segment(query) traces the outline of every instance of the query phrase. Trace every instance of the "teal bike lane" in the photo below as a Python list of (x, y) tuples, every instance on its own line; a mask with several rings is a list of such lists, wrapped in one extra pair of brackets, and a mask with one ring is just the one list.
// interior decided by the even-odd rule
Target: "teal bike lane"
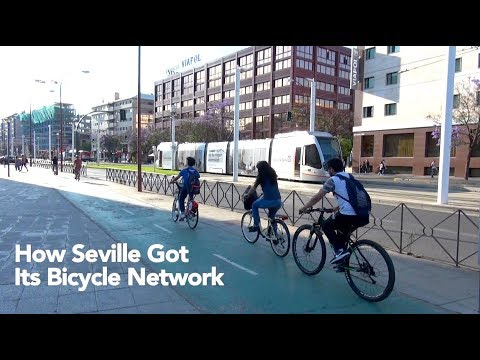
[[(430, 314), (451, 313), (444, 309), (394, 290), (388, 298), (379, 303), (369, 303), (358, 297), (347, 284), (344, 274), (335, 273), (326, 266), (317, 276), (304, 275), (296, 266), (291, 252), (283, 259), (274, 254), (269, 243), (261, 238), (254, 244), (249, 244), (243, 238), (239, 223), (221, 219), (226, 210), (200, 206), (200, 219), (196, 229), (191, 230), (185, 221), (174, 223), (171, 218), (171, 197), (164, 197), (160, 207), (139, 201), (131, 202), (131, 198), (112, 191), (110, 199), (99, 197), (111, 192), (106, 186), (95, 196), (61, 190), (62, 195), (94, 221), (117, 241), (128, 244), (128, 248), (140, 250), (143, 262), (152, 272), (187, 273), (211, 273), (214, 266), (217, 273), (222, 273), (223, 286), (196, 286), (188, 285), (171, 287), (202, 313), (223, 314), (369, 314)], [(147, 259), (147, 251), (150, 245), (162, 244), (165, 251), (173, 249), (178, 250), (183, 246), (188, 249), (188, 263), (178, 261), (174, 263), (155, 263)], [(161, 196), (151, 193), (152, 198)]]

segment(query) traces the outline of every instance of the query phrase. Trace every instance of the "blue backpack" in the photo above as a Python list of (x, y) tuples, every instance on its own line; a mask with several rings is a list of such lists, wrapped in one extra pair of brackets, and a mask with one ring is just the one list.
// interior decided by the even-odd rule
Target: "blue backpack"
[(338, 174), (333, 175), (336, 176), (346, 182), (346, 187), (349, 199), (348, 200), (340, 195), (334, 192), (334, 194), (349, 202), (356, 213), (360, 217), (368, 219), (371, 209), (371, 201), (370, 197), (368, 193), (360, 182), (351, 175), (348, 177)]

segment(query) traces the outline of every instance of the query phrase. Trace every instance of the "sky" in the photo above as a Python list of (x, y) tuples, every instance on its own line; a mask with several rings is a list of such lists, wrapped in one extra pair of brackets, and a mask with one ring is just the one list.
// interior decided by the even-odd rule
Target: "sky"
[[(119, 93), (121, 99), (138, 95), (138, 46), (0, 46), (0, 119), (24, 111), (28, 112), (31, 104), (32, 110), (60, 101), (60, 82), (62, 102), (74, 104), (78, 114), (84, 114), (91, 111), (91, 107), (114, 100), (115, 92)], [(249, 46), (141, 46), (141, 93), (154, 94), (154, 82), (167, 77), (166, 70), (180, 64), (185, 59), (200, 54), (200, 63), (196, 67)], [(34, 80), (42, 80), (46, 83), (39, 83)], [(88, 75), (82, 71), (89, 71)]]

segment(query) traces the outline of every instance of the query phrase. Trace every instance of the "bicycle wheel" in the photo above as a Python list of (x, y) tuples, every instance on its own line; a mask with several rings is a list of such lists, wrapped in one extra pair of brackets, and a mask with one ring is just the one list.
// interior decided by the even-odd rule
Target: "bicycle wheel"
[(272, 248), (275, 254), (280, 257), (284, 257), (288, 254), (290, 247), (290, 235), (289, 230), (286, 224), (282, 220), (278, 219), (274, 219), (271, 223), (269, 231), (273, 231), (275, 237), (269, 238)]
[(254, 243), (258, 240), (259, 236), (259, 232), (249, 232), (249, 226), (253, 226), (254, 224), (253, 216), (251, 212), (252, 211), (248, 211), (243, 214), (241, 221), (241, 225), (242, 233), (245, 239), (250, 243)]
[(294, 235), (292, 243), (292, 248), (294, 260), (301, 271), (308, 275), (316, 275), (323, 269), (326, 259), (326, 246), (323, 237), (318, 235), (314, 230), (313, 225), (305, 224), (298, 228)]
[(178, 220), (179, 216), (179, 210), (177, 204), (178, 206), (178, 200), (176, 196), (173, 201), (172, 208), (172, 219), (175, 223)]
[[(188, 224), (191, 229), (193, 229), (197, 226), (199, 217), (198, 207), (195, 213), (194, 211), (188, 210), (188, 214), (186, 215), (186, 219)], [(190, 209), (191, 207), (191, 201), (188, 201), (187, 204), (187, 209)]]
[(384, 300), (390, 294), (393, 289), (395, 281), (395, 272), (393, 262), (385, 249), (378, 244), (370, 240), (358, 240), (351, 248), (351, 254), (344, 265), (346, 278), (349, 285), (356, 294), (363, 299), (370, 302), (376, 302)]

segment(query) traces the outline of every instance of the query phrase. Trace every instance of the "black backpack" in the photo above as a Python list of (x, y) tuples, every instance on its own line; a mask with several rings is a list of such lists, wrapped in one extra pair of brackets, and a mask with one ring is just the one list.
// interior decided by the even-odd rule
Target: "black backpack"
[(346, 182), (346, 187), (349, 198), (349, 201), (337, 193), (334, 192), (334, 194), (349, 202), (358, 216), (368, 219), (371, 209), (371, 201), (370, 197), (368, 193), (360, 182), (351, 175), (348, 177), (338, 174), (333, 175), (338, 177)]
[(188, 177), (189, 187), (188, 189), (191, 194), (196, 195), (200, 193), (200, 182), (198, 174), (196, 170), (194, 169), (189, 169), (188, 172), (189, 176)]
[(242, 197), (244, 204), (244, 209), (247, 210), (251, 210), (252, 208), (253, 202), (257, 200), (258, 199), (258, 195), (256, 191), (253, 192), (249, 197), (245, 197), (245, 196), (249, 191), (251, 189), (251, 185), (249, 185), (244, 192)]

